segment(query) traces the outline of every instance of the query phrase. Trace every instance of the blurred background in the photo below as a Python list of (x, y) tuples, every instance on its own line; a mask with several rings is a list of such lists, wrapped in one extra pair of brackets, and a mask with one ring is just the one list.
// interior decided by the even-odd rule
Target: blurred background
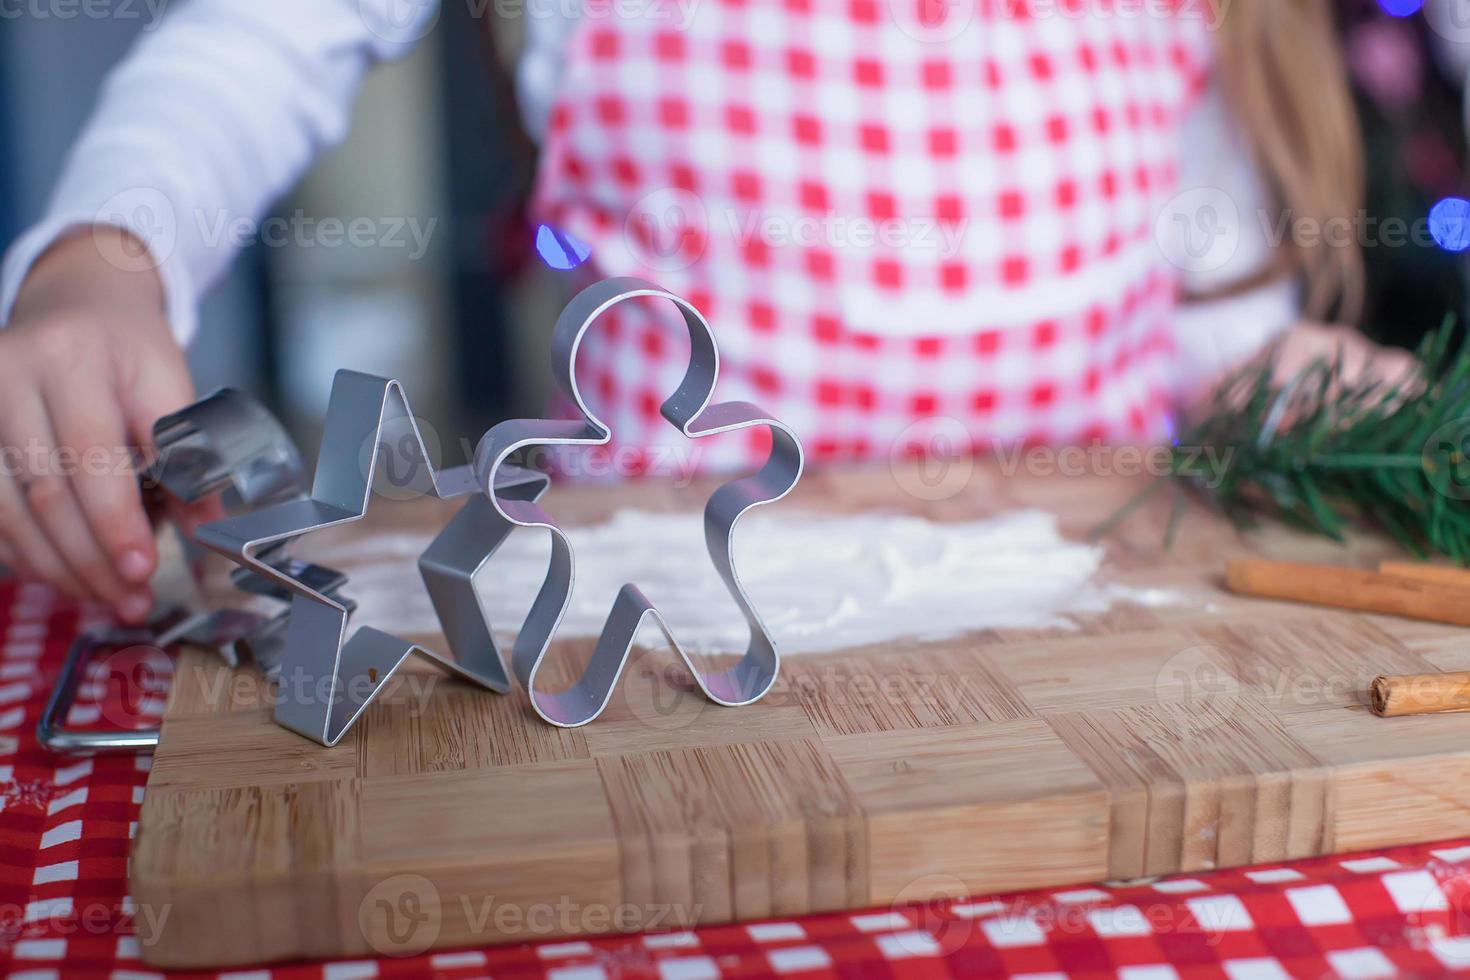
[[(416, 222), (423, 249), (406, 230), (394, 246), (330, 247), (294, 240), (248, 247), (230, 278), (209, 296), (191, 356), (201, 390), (232, 383), (263, 395), (297, 426), (322, 414), (334, 369), (349, 366), (404, 379), (419, 414), (469, 433), (505, 416), (540, 411), (548, 382), (542, 346), (559, 302), (523, 209), (534, 166), (534, 146), (519, 132), (506, 66), (513, 63), (522, 25), (512, 18), (493, 25), (495, 40), (465, 4), (447, 3), (436, 26), (411, 58), (376, 71), (359, 102), (351, 137), (279, 204), (275, 216), (284, 222), (360, 217)], [(1377, 339), (1410, 345), (1428, 328), (1465, 305), (1466, 205), (1457, 202), (1465, 187), (1464, 81), (1470, 64), (1469, 2), (1445, 0), (1451, 21), (1424, 8), (1424, 0), (1338, 0), (1340, 33), (1357, 92), (1370, 168), (1367, 220), (1372, 228), (1393, 217), (1433, 235), (1409, 234), (1407, 245), (1366, 236), (1369, 302), (1359, 325)], [(78, 5), (0, 0), (0, 249), (40, 214), (64, 154), (89, 112), (102, 76), (167, 4), (133, 3), (131, 16), (80, 17)]]
[[(1337, 0), (1340, 17), (1339, 31), (1363, 130), (1368, 177), (1364, 247), (1367, 275), (1367, 303), (1359, 324), (1373, 338), (1410, 347), (1447, 314), (1463, 315), (1466, 299), (1464, 254), (1470, 242), (1465, 234), (1466, 136), (1464, 95), (1470, 63), (1470, 4), (1460, 0)], [(1384, 221), (1392, 218), (1430, 234), (1410, 234), (1407, 245), (1390, 238)]]
[[(542, 342), (558, 310), (558, 294), (537, 254), (523, 211), (534, 169), (534, 147), (519, 129), (507, 71), (519, 44), (517, 20), (494, 24), (494, 38), (470, 12), (473, 5), (448, 3), (434, 29), (410, 57), (373, 72), (357, 105), (350, 137), (275, 207), (272, 242), (252, 241), (227, 279), (206, 298), (190, 357), (200, 391), (231, 383), (264, 397), (295, 427), (308, 429), (324, 413), (332, 375), (338, 367), (352, 367), (404, 380), (418, 415), (474, 433), (507, 416), (540, 409), (550, 382)], [(112, 5), (109, 17), (81, 16), (80, 5), (0, 1), (0, 251), (41, 215), (64, 156), (92, 109), (101, 80), (139, 34), (153, 28), (160, 0)], [(364, 247), (316, 242), (292, 229), (325, 221), (370, 218), (382, 243)]]

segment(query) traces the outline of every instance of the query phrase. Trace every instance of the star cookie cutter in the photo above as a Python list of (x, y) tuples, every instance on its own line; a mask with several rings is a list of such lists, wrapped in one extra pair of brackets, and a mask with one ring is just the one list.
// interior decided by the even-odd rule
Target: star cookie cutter
[[(651, 283), (636, 278), (615, 278), (594, 284), (576, 295), (558, 318), (553, 334), (553, 370), (560, 389), (575, 402), (583, 420), (566, 421), (525, 419), (502, 422), (488, 431), (477, 448), (473, 466), (497, 516), (507, 527), (544, 527), (551, 533), (552, 551), (547, 574), (513, 646), (512, 666), (538, 716), (556, 726), (577, 727), (595, 720), (607, 706), (627, 661), (637, 632), (647, 619), (654, 620), (708, 699), (723, 706), (741, 706), (760, 700), (774, 684), (781, 664), (778, 648), (738, 578), (733, 557), (733, 533), (738, 520), (751, 509), (778, 501), (792, 490), (802, 474), (805, 454), (794, 431), (747, 401), (710, 404), (718, 377), (719, 357), (713, 331), (701, 313), (686, 300)], [(772, 434), (772, 450), (757, 472), (723, 484), (709, 497), (703, 514), (708, 555), (749, 625), (750, 637), (745, 653), (732, 668), (703, 674), (679, 643), (661, 613), (632, 582), (621, 587), (583, 674), (562, 693), (543, 693), (536, 688), (536, 679), (569, 603), (575, 578), (573, 552), (565, 531), (537, 501), (504, 494), (499, 490), (509, 457), (530, 446), (603, 446), (611, 440), (611, 430), (588, 407), (576, 382), (575, 361), (583, 337), (601, 315), (618, 304), (641, 297), (667, 299), (678, 308), (690, 333), (690, 362), (683, 380), (660, 408), (664, 418), (691, 439), (764, 425)]]
[[(473, 580), (509, 534), (470, 464), (437, 472), (400, 384), (393, 380), (343, 369), (335, 377), (312, 485), (309, 494), (198, 528), (197, 541), (240, 565), (246, 587), (289, 596), (291, 606), (286, 622), (274, 718), (279, 724), (328, 747), (337, 744), (407, 659), (416, 652), (455, 676), (502, 694), (511, 684)], [(385, 472), (396, 494), (469, 499), (423, 552), (417, 564), (451, 651), (449, 657), (372, 627), (360, 627), (349, 639), (346, 633), (352, 605), (302, 572), (313, 567), (284, 558), (284, 546), (314, 531), (357, 521), (365, 517), (378, 474)], [(509, 500), (535, 502), (550, 484), (547, 476), (512, 466), (498, 475), (494, 490)], [(379, 458), (388, 431), (396, 429), (400, 436), (396, 449), (406, 449), (407, 479), (380, 469)]]

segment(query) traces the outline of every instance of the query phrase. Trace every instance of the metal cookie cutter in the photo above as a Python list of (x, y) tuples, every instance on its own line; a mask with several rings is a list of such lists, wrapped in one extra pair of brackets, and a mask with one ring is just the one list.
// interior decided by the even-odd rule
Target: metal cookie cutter
[[(736, 574), (732, 549), (735, 524), (750, 509), (777, 501), (793, 489), (803, 470), (803, 449), (794, 432), (750, 402), (710, 403), (718, 376), (718, 351), (711, 328), (699, 311), (686, 300), (644, 280), (621, 277), (596, 283), (575, 296), (556, 322), (553, 339), (553, 369), (560, 388), (575, 401), (583, 421), (513, 420), (494, 426), (478, 445), (474, 466), (499, 518), (506, 526), (543, 527), (551, 532), (552, 550), (548, 572), (513, 647), (512, 664), (537, 714), (554, 725), (573, 728), (591, 722), (604, 710), (626, 664), (636, 633), (648, 617), (656, 622), (708, 698), (721, 705), (740, 706), (759, 700), (774, 684), (781, 664), (778, 649)], [(678, 388), (662, 405), (661, 414), (687, 437), (694, 438), (765, 425), (773, 436), (769, 458), (754, 474), (725, 483), (712, 494), (704, 509), (705, 542), (710, 558), (749, 625), (750, 639), (742, 659), (731, 668), (717, 673), (703, 674), (678, 642), (664, 618), (634, 583), (625, 584), (618, 594), (584, 673), (567, 689), (558, 693), (538, 692), (534, 682), (570, 600), (574, 579), (574, 556), (565, 531), (534, 499), (515, 498), (499, 490), (509, 456), (526, 447), (549, 445), (603, 446), (611, 440), (611, 430), (589, 410), (575, 379), (575, 359), (583, 337), (598, 317), (615, 305), (639, 297), (663, 298), (676, 304), (688, 328), (691, 346), (690, 364)]]
[[(144, 487), (155, 485), (179, 501), (192, 504), (220, 492), (231, 511), (266, 505), (305, 494), (305, 470), (296, 446), (274, 415), (249, 396), (232, 389), (221, 389), (179, 412), (158, 420), (153, 429), (158, 459), (144, 476)], [(202, 612), (195, 596), (165, 598), (166, 587), (158, 577), (180, 571), (161, 564), (154, 583), (160, 604), (148, 626), (131, 629), (110, 628), (83, 631), (73, 643), (38, 725), (38, 740), (47, 750), (67, 752), (147, 751), (158, 744), (158, 729), (70, 729), (65, 725), (90, 662), (102, 651), (141, 646), (165, 648), (181, 641), (216, 650), (233, 666), (238, 662), (242, 646), (268, 654), (270, 636), (278, 630), (275, 618), (234, 608)], [(320, 574), (341, 577), (322, 569)]]
[[(310, 495), (200, 527), (198, 542), (238, 563), (259, 587), (291, 597), (278, 682), (276, 722), (326, 746), (336, 745), (410, 654), (417, 652), (465, 680), (502, 693), (510, 688), (507, 672), (493, 639), (487, 615), (473, 584), (474, 575), (488, 561), (509, 533), (468, 465), (436, 473), (401, 386), (395, 381), (344, 369), (335, 378)], [(283, 546), (313, 531), (362, 519), (380, 475), (396, 494), (471, 498), (422, 553), (418, 567), (452, 651), (451, 658), (369, 626), (346, 638), (349, 604), (301, 572), (310, 566), (279, 560)], [(495, 491), (508, 499), (529, 502), (538, 499), (550, 483), (546, 476), (511, 466), (496, 476)], [(406, 477), (379, 466), (380, 450), (394, 434), (408, 471)]]
[[(152, 476), (170, 496), (189, 504), (220, 492), (231, 515), (303, 498), (307, 492), (307, 474), (299, 449), (276, 417), (252, 397), (231, 389), (225, 389), (161, 420), (153, 428), (160, 456)], [(210, 612), (202, 628), (180, 639), (216, 650), (232, 667), (249, 658), (268, 676), (273, 676), (280, 666), (287, 609), (270, 616), (242, 609), (226, 608)], [(310, 579), (348, 605), (352, 602), (339, 594), (347, 578), (335, 570), (290, 559), (282, 547), (271, 554), (272, 563), (288, 565), (297, 576)], [(232, 583), (244, 592), (265, 595), (286, 604), (290, 597), (256, 575), (241, 569), (232, 574)]]

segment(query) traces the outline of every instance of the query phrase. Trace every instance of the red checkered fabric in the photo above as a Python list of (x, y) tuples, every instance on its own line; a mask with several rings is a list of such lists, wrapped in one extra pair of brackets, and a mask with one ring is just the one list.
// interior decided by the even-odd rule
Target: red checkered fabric
[[(461, 977), (543, 977), (568, 980), (632, 977), (672, 980), (785, 976), (806, 978), (945, 977), (1012, 974), (1133, 980), (1200, 977), (1257, 980), (1286, 977), (1366, 978), (1470, 972), (1470, 840), (1206, 875), (968, 899), (705, 928), (693, 931), (428, 953), (410, 958), (282, 965), (242, 973), (252, 978)], [(127, 854), (147, 776), (148, 756), (53, 757), (40, 750), (32, 733), (80, 616), (42, 588), (0, 582), (0, 971), (15, 977), (153, 976), (139, 960), (139, 939), (160, 912), (134, 908), (126, 893)], [(156, 653), (122, 658), (130, 689), (97, 680), (72, 720), (116, 722), (135, 711), (138, 723), (156, 722), (168, 664)], [(935, 876), (932, 893), (950, 894), (956, 883)]]
[[(993, 0), (956, 4), (924, 0), (708, 0), (688, 5), (591, 0), (572, 41), (545, 143), (534, 207), (542, 219), (588, 242), (595, 275), (643, 275), (690, 299), (710, 317), (720, 338), (728, 397), (756, 401), (803, 434), (810, 453), (823, 460), (877, 457), (958, 427), (976, 441), (1152, 441), (1167, 434), (1177, 277), (1156, 244), (1153, 227), (1177, 180), (1181, 120), (1204, 87), (1211, 66), (1211, 40), (1201, 4), (1120, 0)], [(657, 410), (687, 366), (677, 332), (651, 310), (618, 309), (585, 346), (581, 379), (622, 446), (661, 446), (676, 438)], [(705, 464), (747, 463), (756, 443), (722, 446)]]

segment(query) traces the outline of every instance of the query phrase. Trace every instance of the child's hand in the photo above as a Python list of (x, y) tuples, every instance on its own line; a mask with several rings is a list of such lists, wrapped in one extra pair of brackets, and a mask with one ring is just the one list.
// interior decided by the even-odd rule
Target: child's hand
[[(1377, 344), (1352, 327), (1311, 322), (1299, 322), (1286, 331), (1278, 342), (1273, 378), (1278, 384), (1285, 383), (1315, 361), (1325, 358), (1331, 361), (1342, 355), (1342, 376), (1345, 381), (1376, 380), (1390, 383), (1410, 377), (1418, 362), (1409, 351)], [(1201, 385), (1183, 405), (1183, 419), (1190, 424), (1197, 423), (1219, 408), (1217, 388), (1239, 370), (1240, 365), (1234, 365)]]
[(1400, 348), (1380, 346), (1352, 327), (1303, 322), (1295, 325), (1282, 338), (1275, 373), (1277, 380), (1285, 380), (1295, 375), (1315, 360), (1322, 358), (1335, 359), (1340, 349), (1342, 354), (1343, 376), (1344, 381), (1373, 380), (1391, 382), (1407, 378), (1418, 362), (1409, 351)]
[(164, 317), (162, 285), (144, 250), (124, 232), (102, 228), (72, 237), (53, 247), (33, 268), (20, 291), (10, 326), (0, 331), (0, 561), (26, 577), (51, 584), (76, 597), (104, 602), (129, 624), (146, 620), (152, 601), (147, 585), (157, 561), (152, 531), (140, 497), (133, 453), (152, 451), (151, 430), (154, 420), (191, 402), (194, 393), (182, 353)]

